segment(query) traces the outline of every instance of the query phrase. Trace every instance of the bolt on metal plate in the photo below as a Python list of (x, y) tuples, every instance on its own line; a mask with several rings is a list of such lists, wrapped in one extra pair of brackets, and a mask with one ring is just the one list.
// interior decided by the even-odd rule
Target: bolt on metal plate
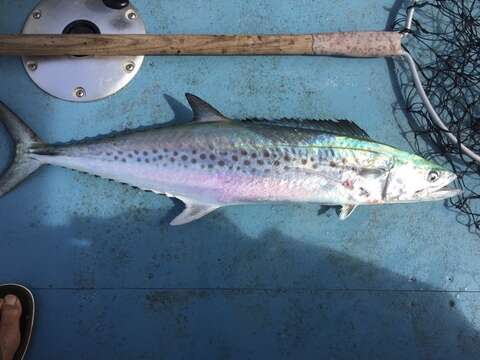
[[(94, 57), (90, 56), (68, 56), (51, 58), (45, 57), (23, 57), (23, 62), (28, 75), (40, 88), (51, 95), (61, 99), (76, 102), (86, 102), (99, 100), (114, 94), (123, 88), (133, 79), (140, 69), (145, 56)], [(111, 9), (100, 0), (80, 0), (72, 1), (42, 0), (32, 11), (24, 25), (23, 34), (30, 34), (95, 33), (112, 34), (146, 34), (145, 25), (137, 9), (130, 5), (122, 9)]]

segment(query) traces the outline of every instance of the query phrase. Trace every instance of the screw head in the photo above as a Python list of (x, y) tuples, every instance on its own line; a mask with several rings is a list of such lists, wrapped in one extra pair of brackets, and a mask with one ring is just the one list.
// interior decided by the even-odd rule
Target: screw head
[(128, 62), (125, 66), (125, 70), (128, 72), (133, 72), (135, 68), (135, 63), (133, 62)]
[(137, 17), (137, 15), (135, 11), (131, 10), (127, 13), (127, 18), (130, 20), (135, 20)]
[(31, 71), (36, 71), (38, 68), (38, 64), (34, 62), (31, 62), (27, 64), (28, 69)]
[(36, 10), (32, 13), (32, 17), (37, 20), (41, 18), (42, 14), (40, 10)]
[(86, 96), (86, 92), (84, 88), (80, 87), (77, 87), (74, 91), (76, 97), (78, 98), (82, 98)]

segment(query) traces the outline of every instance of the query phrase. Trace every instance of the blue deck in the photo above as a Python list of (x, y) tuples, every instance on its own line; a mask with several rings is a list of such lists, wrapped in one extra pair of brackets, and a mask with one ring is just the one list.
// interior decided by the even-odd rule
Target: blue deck
[[(174, 228), (167, 224), (182, 207), (166, 198), (59, 168), (45, 168), (0, 202), (0, 282), (17, 281), (32, 287), (40, 308), (29, 359), (440, 359), (479, 359), (480, 240), (457, 222), (455, 213), (436, 203), (360, 208), (347, 222), (339, 222), (333, 210), (319, 211), (319, 206), (307, 205), (234, 207), (219, 211), (193, 224)], [(38, 132), (46, 142), (68, 141), (124, 129), (191, 117), (183, 94), (189, 91), (204, 98), (232, 118), (257, 117), (346, 118), (354, 120), (375, 138), (407, 150), (408, 146), (398, 126), (408, 127), (404, 114), (395, 110), (399, 101), (387, 61), (300, 57), (184, 57), (147, 58), (139, 76), (116, 96), (92, 104), (75, 104), (59, 101), (43, 93), (28, 79), (18, 58), (0, 58), (0, 97)], [(321, 0), (139, 1), (134, 2), (145, 17), (149, 33), (295, 33), (344, 30), (378, 30), (385, 29), (393, 0), (335, 1)], [(0, 0), (0, 33), (18, 33), (35, 0)], [(0, 133), (0, 168), (5, 166), (12, 147), (3, 129)]]

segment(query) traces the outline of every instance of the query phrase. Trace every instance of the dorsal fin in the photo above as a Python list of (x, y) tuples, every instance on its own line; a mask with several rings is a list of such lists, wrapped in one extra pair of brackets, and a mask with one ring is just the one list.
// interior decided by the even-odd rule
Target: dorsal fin
[(353, 137), (372, 140), (366, 132), (353, 122), (348, 120), (332, 120), (328, 119), (324, 120), (311, 120), (289, 119), (282, 119), (273, 121), (262, 119), (247, 119), (242, 121), (253, 123), (298, 128), (322, 131), (336, 135)]
[(185, 95), (192, 109), (193, 113), (193, 121), (202, 122), (220, 122), (218, 121), (224, 122), (229, 120), (225, 116), (206, 102), (193, 94), (187, 93)]

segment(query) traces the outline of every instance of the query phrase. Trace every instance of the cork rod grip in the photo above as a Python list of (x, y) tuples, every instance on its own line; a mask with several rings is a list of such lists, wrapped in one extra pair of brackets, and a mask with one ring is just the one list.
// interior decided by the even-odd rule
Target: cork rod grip
[(315, 55), (345, 56), (346, 57), (389, 57), (403, 55), (403, 50), (401, 44), (402, 34), (395, 32), (338, 32), (336, 33), (326, 33), (313, 35), (313, 50)]
[(66, 56), (79, 55), (102, 56), (170, 55), (334, 55), (360, 57), (374, 57), (399, 55), (401, 51), (400, 34), (384, 32), (368, 32), (364, 33), (337, 33), (294, 35), (82, 35), (78, 34), (64, 35), (0, 35), (0, 55), (7, 56)]

